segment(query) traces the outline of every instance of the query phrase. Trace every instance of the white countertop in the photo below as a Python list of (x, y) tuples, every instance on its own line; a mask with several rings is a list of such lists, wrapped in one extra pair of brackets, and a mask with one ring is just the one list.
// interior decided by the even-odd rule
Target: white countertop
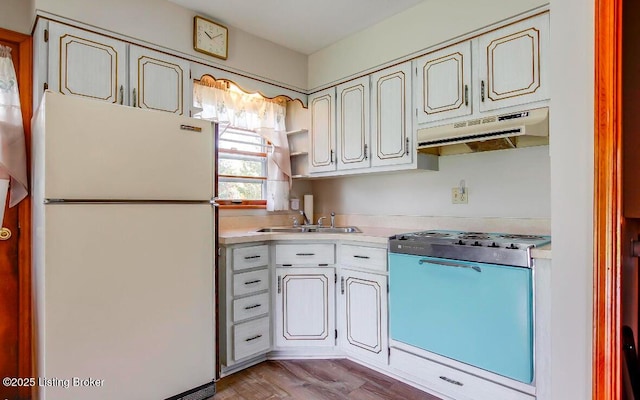
[[(289, 233), (257, 232), (257, 228), (252, 228), (221, 230), (219, 233), (219, 244), (228, 245), (263, 241), (286, 240), (313, 241), (322, 241), (326, 240), (339, 241), (361, 242), (379, 244), (386, 244), (389, 237), (398, 234), (407, 232), (407, 229), (397, 228), (366, 227), (358, 226), (362, 233)], [(551, 259), (551, 244), (532, 249), (532, 257), (540, 259)]]

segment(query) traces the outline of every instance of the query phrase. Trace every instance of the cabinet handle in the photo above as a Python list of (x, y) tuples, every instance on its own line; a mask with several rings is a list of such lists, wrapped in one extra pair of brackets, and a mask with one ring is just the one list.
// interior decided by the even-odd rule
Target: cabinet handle
[(341, 294), (344, 294), (345, 293), (344, 278), (345, 277), (341, 277)]
[(281, 276), (278, 276), (277, 279), (277, 292), (278, 294), (281, 293)]
[(465, 106), (467, 106), (469, 105), (468, 92), (468, 85), (465, 85), (464, 91), (465, 90), (464, 94)]
[(368, 158), (368, 145), (366, 144), (364, 144), (364, 160), (367, 160)]
[(369, 256), (353, 255), (354, 258), (367, 259), (371, 258)]
[(249, 342), (260, 338), (263, 336), (260, 334), (255, 336), (254, 336), (250, 338), (245, 339), (246, 342)]
[(254, 255), (252, 256), (245, 256), (244, 259), (246, 260), (259, 258), (262, 256), (258, 255)]
[(249, 285), (261, 282), (261, 281), (259, 278), (258, 280), (248, 281), (243, 284), (248, 285)]
[(133, 96), (132, 103), (133, 107), (136, 107), (137, 105), (137, 99), (136, 92), (136, 88), (134, 88), (133, 91)]
[(296, 256), (313, 256), (316, 254), (314, 253), (296, 253)]
[(407, 136), (405, 144), (405, 154), (408, 155), (409, 155), (409, 139)]
[(330, 164), (333, 164), (334, 162), (334, 151), (332, 150), (330, 150)]
[(449, 383), (459, 386), (463, 386), (464, 384), (458, 381), (448, 378), (444, 376), (439, 376), (439, 378)]
[(256, 308), (261, 307), (261, 304), (254, 304), (256, 305), (248, 306), (244, 307), (245, 310), (248, 310)]
[(122, 84), (119, 89), (119, 98), (120, 96), (119, 104), (121, 105), (123, 104), (124, 94), (124, 89)]
[(485, 100), (485, 93), (484, 95), (485, 89), (485, 84), (483, 79), (481, 82), (481, 101), (484, 102)]

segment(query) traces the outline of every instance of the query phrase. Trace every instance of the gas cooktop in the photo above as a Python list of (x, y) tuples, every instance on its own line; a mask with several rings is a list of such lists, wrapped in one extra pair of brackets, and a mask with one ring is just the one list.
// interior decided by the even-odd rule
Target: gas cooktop
[(444, 258), (468, 261), (500, 264), (524, 267), (531, 267), (532, 263), (529, 249), (550, 243), (550, 236), (534, 235), (523, 235), (503, 233), (469, 232), (438, 230), (407, 233), (396, 235), (389, 239), (389, 252)]

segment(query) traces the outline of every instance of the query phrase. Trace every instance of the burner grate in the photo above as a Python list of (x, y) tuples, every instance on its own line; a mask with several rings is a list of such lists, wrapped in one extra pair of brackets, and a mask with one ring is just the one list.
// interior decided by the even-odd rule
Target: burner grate
[(426, 231), (424, 232), (417, 232), (412, 234), (412, 235), (425, 238), (447, 238), (453, 236), (449, 233), (441, 232)]

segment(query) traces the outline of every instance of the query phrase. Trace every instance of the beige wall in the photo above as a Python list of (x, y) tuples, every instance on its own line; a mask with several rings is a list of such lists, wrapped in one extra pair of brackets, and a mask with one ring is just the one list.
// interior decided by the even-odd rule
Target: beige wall
[(309, 56), (308, 79), (309, 88), (314, 89), (360, 72), (428, 48), (548, 3), (548, 0), (428, 0), (321, 50)]
[(591, 399), (592, 364), (593, 300), (593, 248), (594, 110), (594, 0), (554, 0), (551, 5), (551, 78), (552, 100), (550, 117), (551, 181), (551, 206), (553, 249), (552, 272), (552, 314), (551, 327), (552, 355), (550, 364), (552, 375), (552, 391), (554, 400), (575, 399)]
[(227, 60), (221, 60), (203, 55), (193, 50), (193, 20), (194, 12), (165, 0), (34, 0), (37, 9), (161, 46), (199, 58), (205, 57), (206, 63), (244, 72), (279, 83), (294, 89), (306, 89), (307, 56), (285, 48), (233, 27), (229, 26), (229, 56)]
[[(313, 191), (317, 212), (327, 216), (332, 210), (339, 214), (414, 216), (494, 217), (517, 218), (550, 218), (551, 208), (549, 199), (550, 179), (549, 146), (541, 146), (528, 148), (439, 157), (440, 171), (405, 172), (379, 175), (368, 175), (313, 181)], [(460, 180), (464, 180), (469, 196), (469, 204), (451, 204), (451, 189), (459, 185)]]
[(0, 3), (0, 28), (2, 28), (26, 34), (30, 34), (32, 26), (34, 11), (34, 0), (2, 0)]

